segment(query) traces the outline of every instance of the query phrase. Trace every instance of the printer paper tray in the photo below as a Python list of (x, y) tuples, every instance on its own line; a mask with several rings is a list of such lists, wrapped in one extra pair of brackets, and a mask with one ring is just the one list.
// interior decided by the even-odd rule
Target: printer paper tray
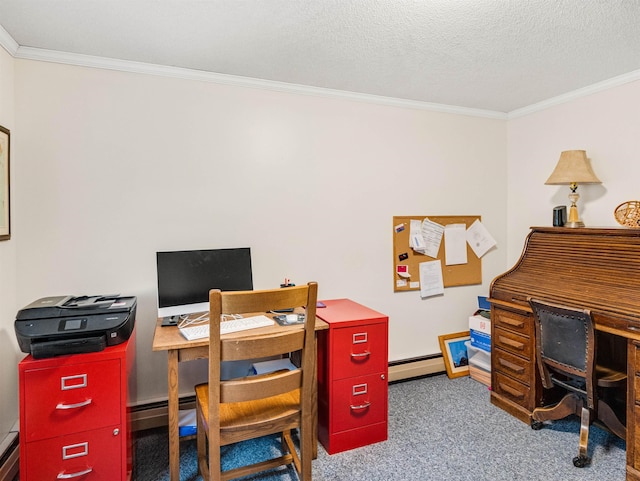
[(31, 355), (36, 359), (47, 358), (60, 355), (86, 353), (93, 352), (98, 352), (104, 350), (106, 346), (106, 335), (80, 338), (78, 339), (70, 339), (36, 342), (32, 342), (30, 347)]

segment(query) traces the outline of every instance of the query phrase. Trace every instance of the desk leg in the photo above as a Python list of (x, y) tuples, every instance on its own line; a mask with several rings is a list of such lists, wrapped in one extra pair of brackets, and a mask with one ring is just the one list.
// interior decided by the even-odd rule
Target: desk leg
[(178, 356), (178, 350), (168, 350), (168, 417), (169, 455), (170, 481), (180, 481), (180, 457), (179, 434), (179, 411)]
[(318, 388), (317, 349), (317, 332), (314, 341), (314, 354), (313, 382), (312, 417), (313, 421), (312, 424), (313, 432), (312, 455), (312, 459), (317, 459), (318, 451)]

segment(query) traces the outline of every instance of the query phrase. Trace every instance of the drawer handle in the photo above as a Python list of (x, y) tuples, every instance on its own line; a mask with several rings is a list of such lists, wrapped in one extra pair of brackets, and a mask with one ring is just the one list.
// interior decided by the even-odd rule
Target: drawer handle
[(500, 357), (498, 361), (501, 366), (502, 366), (514, 372), (518, 373), (522, 373), (524, 372), (524, 368), (522, 366), (518, 366), (517, 364), (510, 362), (501, 358)]
[(351, 357), (361, 359), (359, 358), (369, 357), (371, 353), (368, 351), (366, 351), (362, 353), (351, 353)]
[(500, 384), (500, 388), (505, 391), (509, 394), (516, 398), (520, 399), (524, 398), (524, 394), (508, 386), (501, 383)]
[(524, 344), (520, 342), (514, 341), (510, 339), (503, 336), (499, 336), (499, 338), (500, 342), (504, 344), (519, 350), (524, 350)]
[(370, 402), (366, 402), (363, 404), (355, 406), (353, 405), (350, 406), (351, 410), (361, 410), (366, 409), (370, 406)]
[(82, 402), (74, 404), (67, 404), (59, 403), (56, 407), (56, 409), (64, 410), (69, 409), (74, 409), (86, 406), (92, 403), (92, 399), (90, 398)]
[(66, 474), (62, 473), (57, 474), (57, 479), (70, 479), (78, 477), (83, 476), (92, 472), (92, 467), (87, 469), (79, 472)]
[(500, 317), (500, 321), (511, 326), (518, 328), (523, 328), (524, 326), (524, 322), (515, 320), (507, 317)]

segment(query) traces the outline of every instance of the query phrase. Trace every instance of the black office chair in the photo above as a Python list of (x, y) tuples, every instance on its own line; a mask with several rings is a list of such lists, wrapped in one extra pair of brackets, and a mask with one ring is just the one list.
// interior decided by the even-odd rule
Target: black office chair
[(614, 434), (625, 440), (626, 432), (624, 422), (619, 419), (609, 401), (615, 399), (613, 388), (620, 388), (626, 385), (626, 373), (595, 363), (597, 347), (591, 311), (571, 308), (552, 304), (540, 300), (528, 299), (534, 315), (536, 342), (536, 358), (544, 388), (551, 389), (556, 386), (568, 392), (557, 404), (533, 409), (531, 425), (533, 429), (542, 429), (544, 421), (561, 419), (575, 413), (581, 419), (579, 449), (578, 456), (572, 459), (575, 467), (583, 467), (590, 462), (587, 453), (589, 426), (596, 419), (600, 421)]

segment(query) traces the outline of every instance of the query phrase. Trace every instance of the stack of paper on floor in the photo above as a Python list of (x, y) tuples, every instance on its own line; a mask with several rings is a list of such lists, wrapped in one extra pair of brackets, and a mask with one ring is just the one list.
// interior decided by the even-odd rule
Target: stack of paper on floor
[(276, 371), (285, 369), (290, 370), (294, 370), (298, 368), (293, 364), (291, 362), (289, 358), (285, 358), (253, 363), (253, 370), (255, 374), (262, 374)]

